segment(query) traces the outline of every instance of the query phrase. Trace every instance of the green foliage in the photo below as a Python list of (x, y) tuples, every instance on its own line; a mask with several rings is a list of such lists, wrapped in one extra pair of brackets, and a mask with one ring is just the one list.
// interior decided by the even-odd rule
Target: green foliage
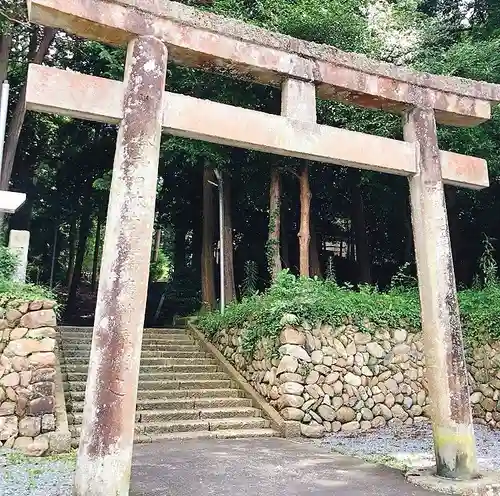
[(171, 277), (172, 273), (172, 263), (169, 257), (161, 250), (160, 250), (158, 254), (158, 261), (151, 261), (150, 268), (150, 274), (149, 278), (150, 282), (164, 282), (168, 281)]
[(304, 321), (312, 324), (322, 322), (337, 326), (350, 319), (362, 328), (366, 320), (380, 326), (395, 326), (404, 324), (412, 328), (418, 327), (420, 321), (418, 299), (416, 292), (380, 293), (373, 288), (363, 288), (359, 293), (340, 287), (332, 281), (322, 281), (318, 279), (298, 278), (286, 270), (281, 272), (275, 284), (264, 293), (245, 298), (241, 303), (234, 303), (228, 306), (223, 316), (217, 313), (204, 314), (200, 318), (200, 325), (209, 336), (213, 336), (222, 329), (235, 327), (244, 329), (243, 344), (245, 351), (251, 352), (258, 341), (266, 337), (277, 337), (282, 328), (283, 317), (287, 314), (295, 315), (300, 323)]
[(391, 280), (391, 288), (394, 290), (406, 290), (412, 288), (416, 288), (418, 284), (417, 278), (410, 273), (411, 265), (409, 262), (407, 262), (401, 266)]
[(242, 288), (242, 292), (244, 296), (251, 296), (257, 292), (258, 274), (258, 266), (256, 262), (250, 260), (245, 262), (244, 268), (245, 274), (243, 281)]
[[(312, 325), (324, 323), (337, 327), (348, 322), (352, 322), (365, 332), (372, 332), (373, 328), (366, 323), (371, 322), (375, 327), (390, 328), (404, 327), (411, 331), (418, 331), (420, 327), (420, 306), (418, 293), (415, 289), (407, 290), (399, 288), (383, 293), (372, 287), (364, 286), (357, 292), (339, 286), (333, 282), (314, 279), (298, 278), (284, 270), (279, 276), (275, 284), (264, 293), (244, 298), (241, 303), (233, 303), (228, 306), (223, 316), (217, 312), (200, 315), (199, 326), (212, 338), (222, 329), (238, 328), (243, 330), (243, 348), (245, 352), (251, 353), (259, 341), (265, 338), (277, 338), (284, 324), (293, 320), (300, 324), (306, 322)], [(459, 293), (463, 330), (467, 343), (472, 343), (500, 339), (500, 285), (492, 285), (481, 291), (473, 290), (463, 291)]]
[(327, 261), (327, 265), (325, 273), (325, 279), (331, 282), (336, 282), (336, 273), (335, 269), (334, 258), (333, 256), (329, 256)]
[(19, 261), (17, 255), (11, 251), (8, 247), (4, 246), (0, 246), (0, 280), (11, 280), (17, 267)]
[(483, 244), (483, 253), (480, 258), (479, 263), (480, 269), (482, 274), (485, 287), (492, 287), (497, 285), (498, 281), (497, 273), (498, 271), (498, 266), (495, 257), (495, 250), (492, 243), (493, 240), (486, 235), (484, 235)]
[(7, 308), (12, 302), (30, 301), (42, 299), (55, 299), (54, 293), (43, 287), (31, 284), (26, 284), (9, 281), (4, 279), (5, 280), (0, 280), (0, 308), (3, 309)]

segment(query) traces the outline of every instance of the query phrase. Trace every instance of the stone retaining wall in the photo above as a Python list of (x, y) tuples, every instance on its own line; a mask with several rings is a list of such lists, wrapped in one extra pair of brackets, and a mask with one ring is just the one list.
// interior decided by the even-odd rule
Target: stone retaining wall
[[(244, 354), (241, 347), (241, 331), (237, 329), (223, 330), (212, 341), (226, 357), (244, 376), (281, 414), (285, 419), (299, 421), (302, 435), (309, 437), (320, 437), (329, 432), (365, 430), (391, 424), (411, 424), (426, 421), (429, 411), (427, 384), (424, 374), (424, 357), (421, 333), (400, 329), (376, 329), (366, 322), (363, 330), (351, 323), (333, 329), (330, 325), (304, 326), (285, 326), (276, 342), (266, 340), (259, 342), (252, 358)], [(500, 428), (500, 342), (471, 350), (469, 368), (474, 417), (479, 422)]]
[(27, 455), (40, 456), (48, 453), (61, 451), (56, 434), (57, 427), (56, 406), (56, 392), (57, 360), (55, 352), (56, 346), (56, 316), (54, 310), (55, 302), (47, 300), (11, 304), (0, 321), (0, 446), (17, 449)]

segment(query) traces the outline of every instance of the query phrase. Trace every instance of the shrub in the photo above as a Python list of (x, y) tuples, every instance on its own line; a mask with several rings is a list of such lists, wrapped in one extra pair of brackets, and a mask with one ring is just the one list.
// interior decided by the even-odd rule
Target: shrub
[(8, 247), (4, 246), (0, 246), (0, 280), (11, 280), (19, 263), (17, 255), (11, 251)]
[[(250, 354), (261, 339), (278, 337), (284, 322), (283, 317), (292, 315), (296, 317), (299, 324), (306, 322), (311, 325), (326, 323), (336, 327), (341, 325), (349, 320), (366, 332), (371, 332), (366, 326), (367, 320), (377, 327), (393, 328), (404, 327), (410, 331), (418, 331), (420, 327), (420, 306), (417, 288), (403, 289), (393, 289), (385, 293), (379, 292), (376, 288), (365, 286), (356, 291), (338, 286), (335, 282), (306, 278), (298, 278), (284, 270), (275, 283), (266, 292), (244, 298), (240, 303), (235, 302), (229, 305), (223, 315), (217, 312), (201, 314), (198, 323), (211, 339), (222, 329), (238, 328), (243, 330), (243, 350)], [(488, 287), (481, 291), (468, 290), (459, 293), (463, 329), (466, 340), (472, 342), (500, 339), (500, 285)]]
[(171, 276), (172, 267), (171, 262), (167, 256), (163, 251), (159, 251), (157, 261), (151, 261), (150, 268), (150, 273), (149, 280), (152, 282), (165, 282), (169, 280)]

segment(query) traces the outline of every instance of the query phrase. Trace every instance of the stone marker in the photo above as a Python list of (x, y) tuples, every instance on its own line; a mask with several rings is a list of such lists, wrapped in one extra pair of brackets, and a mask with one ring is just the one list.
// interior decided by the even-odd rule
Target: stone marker
[(19, 282), (25, 282), (28, 262), (28, 256), (30, 236), (30, 231), (25, 231), (11, 230), (9, 236), (9, 247), (13, 253), (15, 253), (18, 257), (18, 264), (12, 280)]

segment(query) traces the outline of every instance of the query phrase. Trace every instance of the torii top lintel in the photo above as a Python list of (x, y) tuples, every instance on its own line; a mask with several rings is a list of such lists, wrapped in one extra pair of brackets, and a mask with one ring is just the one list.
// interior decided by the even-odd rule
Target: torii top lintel
[(43, 25), (62, 29), (77, 35), (115, 45), (123, 45), (136, 35), (153, 35), (163, 40), (168, 45), (170, 58), (180, 64), (210, 70), (226, 70), (238, 77), (248, 77), (263, 84), (280, 85), (283, 80), (290, 77), (315, 82), (318, 96), (391, 112), (400, 113), (413, 106), (435, 109), (438, 122), (451, 125), (464, 126), (476, 125), (491, 118), (491, 104), (500, 102), (500, 85), (457, 78), (420, 73), (391, 64), (371, 60), (360, 54), (343, 52), (333, 47), (304, 41), (167, 0), (28, 0), (28, 10), (31, 21)]

